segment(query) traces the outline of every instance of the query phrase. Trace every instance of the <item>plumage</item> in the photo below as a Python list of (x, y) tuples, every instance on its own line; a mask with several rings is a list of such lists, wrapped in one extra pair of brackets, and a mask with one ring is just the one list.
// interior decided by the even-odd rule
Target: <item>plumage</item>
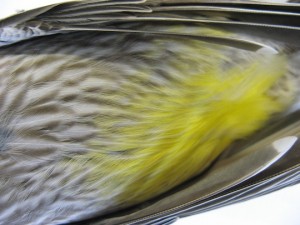
[(299, 4), (216, 1), (161, 1), (131, 0), (125, 1), (92, 0), (81, 2), (69, 2), (36, 9), (0, 21), (0, 82), (0, 205), (1, 211), (0, 220), (7, 224), (57, 224), (78, 221), (124, 209), (162, 194), (205, 170), (233, 141), (246, 138), (264, 126), (272, 119), (280, 119), (280, 115), (290, 109), (297, 100), (299, 92), (299, 9)]

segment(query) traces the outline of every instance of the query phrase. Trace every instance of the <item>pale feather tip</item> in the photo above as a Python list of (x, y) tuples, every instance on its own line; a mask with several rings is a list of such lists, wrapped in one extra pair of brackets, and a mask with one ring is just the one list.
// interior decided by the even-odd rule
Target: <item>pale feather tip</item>
[(298, 139), (298, 137), (294, 136), (288, 136), (277, 140), (272, 143), (273, 146), (275, 150), (277, 150), (278, 153), (284, 153), (291, 149), (294, 145)]

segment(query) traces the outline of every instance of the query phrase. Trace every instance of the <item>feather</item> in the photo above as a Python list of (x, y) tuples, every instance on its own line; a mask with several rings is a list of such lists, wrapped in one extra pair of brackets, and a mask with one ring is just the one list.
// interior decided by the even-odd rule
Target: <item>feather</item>
[[(273, 120), (280, 120), (298, 96), (300, 79), (299, 64), (299, 5), (288, 3), (265, 3), (249, 1), (160, 0), (89, 0), (56, 4), (25, 12), (2, 20), (0, 26), (0, 60), (0, 169), (1, 173), (0, 198), (1, 211), (0, 220), (7, 224), (64, 224), (116, 212), (147, 201), (170, 190), (204, 171), (220, 154), (237, 141), (246, 139)], [(299, 129), (290, 131), (296, 135)], [(269, 143), (264, 139), (264, 148)]]
[[(199, 24), (200, 26), (217, 27), (227, 30), (254, 35), (261, 37), (288, 43), (291, 45), (298, 45), (298, 38), (300, 34), (300, 5), (290, 3), (282, 4), (266, 3), (219, 1), (185, 1), (141, 1), (93, 1), (63, 3), (44, 7), (19, 14), (1, 21), (0, 22), (0, 44), (5, 45), (33, 37), (54, 34), (69, 31), (80, 31), (89, 29), (95, 31), (124, 32), (123, 26), (130, 27), (137, 23), (162, 23), (171, 26), (182, 24)], [(136, 33), (157, 34), (155, 31), (135, 27)], [(189, 38), (197, 36), (196, 34), (190, 35), (183, 33), (169, 33), (169, 35), (175, 35)], [(227, 44), (228, 38), (222, 42), (221, 37), (217, 37), (210, 40), (212, 42), (217, 39), (216, 43)], [(239, 42), (233, 38), (232, 43), (237, 43), (236, 47), (241, 47), (243, 43), (247, 42), (246, 39)], [(161, 31), (159, 35), (165, 35)], [(248, 45), (252, 44), (248, 40)], [(257, 49), (258, 45), (253, 48)], [(199, 39), (204, 39), (199, 36)]]

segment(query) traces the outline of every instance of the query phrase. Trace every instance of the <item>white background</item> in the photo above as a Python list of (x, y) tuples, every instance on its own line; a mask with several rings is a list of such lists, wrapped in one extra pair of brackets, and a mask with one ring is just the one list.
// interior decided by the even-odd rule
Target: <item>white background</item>
[[(300, 185), (296, 185), (258, 198), (241, 203), (208, 212), (198, 215), (178, 220), (174, 225), (220, 225), (218, 224), (227, 225), (300, 225)], [(28, 9), (52, 3), (60, 2), (62, 0), (0, 0), (0, 19), (15, 13), (17, 11)], [(282, 0), (277, 0), (278, 2)]]

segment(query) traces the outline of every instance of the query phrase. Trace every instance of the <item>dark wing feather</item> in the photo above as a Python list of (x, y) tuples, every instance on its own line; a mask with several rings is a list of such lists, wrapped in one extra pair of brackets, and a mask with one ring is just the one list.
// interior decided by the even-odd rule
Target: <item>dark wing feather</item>
[(58, 5), (59, 4), (53, 4), (55, 5), (51, 5), (43, 7), (42, 7), (35, 9), (29, 10), (25, 12), (20, 13), (16, 15), (0, 20), (0, 28), (2, 28), (6, 26), (12, 26), (20, 24), (33, 19), (37, 16), (48, 11)]
[[(11, 27), (19, 31), (29, 28), (30, 33), (23, 36), (18, 33), (19, 39), (12, 37), (11, 43), (36, 36), (48, 35), (62, 32), (79, 31), (119, 32), (142, 33), (156, 35), (169, 35), (181, 37), (197, 39), (219, 44), (224, 44), (250, 50), (256, 50), (266, 45), (256, 42), (250, 41), (246, 39), (241, 40), (234, 38), (212, 37), (202, 36), (198, 34), (191, 34), (176, 32), (172, 32), (161, 30), (158, 32), (155, 27), (162, 24), (165, 25), (191, 24), (201, 26), (217, 27), (232, 31), (280, 41), (295, 45), (299, 45), (300, 29), (300, 4), (282, 3), (281, 4), (244, 1), (215, 1), (193, 0), (122, 0), (91, 0), (87, 1), (71, 2), (58, 4), (41, 8), (16, 15), (0, 22), (0, 28)], [(138, 24), (150, 24), (153, 26), (134, 26), (132, 26)], [(6, 42), (9, 44), (6, 33)], [(2, 36), (0, 31), (0, 41)]]

